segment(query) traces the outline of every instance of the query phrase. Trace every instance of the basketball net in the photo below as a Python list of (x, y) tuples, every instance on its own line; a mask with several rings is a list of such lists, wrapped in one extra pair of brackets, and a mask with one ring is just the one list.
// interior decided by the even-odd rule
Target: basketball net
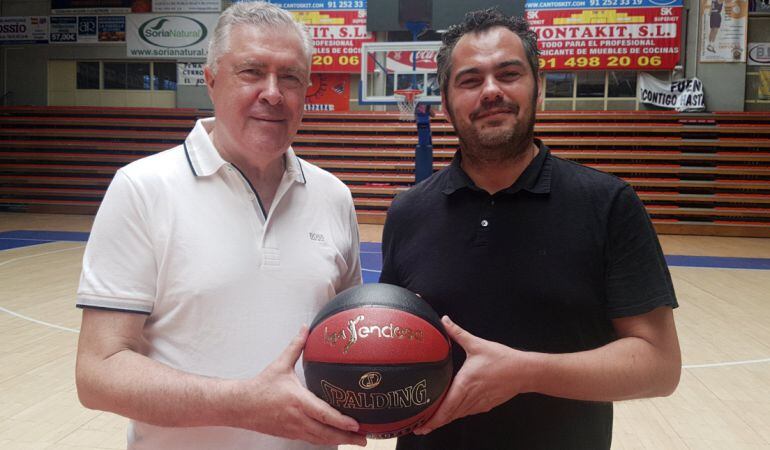
[(402, 89), (400, 90), (395, 90), (394, 93), (400, 113), (399, 119), (402, 121), (415, 121), (414, 113), (418, 98), (422, 96), (423, 92), (416, 89)]

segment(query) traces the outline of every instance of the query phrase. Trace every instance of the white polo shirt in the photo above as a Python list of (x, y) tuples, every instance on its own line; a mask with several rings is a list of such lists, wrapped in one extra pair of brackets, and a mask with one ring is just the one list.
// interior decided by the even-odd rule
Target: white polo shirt
[[(350, 190), (331, 174), (296, 157), (291, 147), (286, 154), (286, 169), (269, 212), (263, 212), (259, 199), (245, 177), (231, 164), (223, 160), (208, 138), (215, 119), (200, 119), (182, 146), (136, 161), (119, 170), (111, 184), (96, 217), (84, 257), (77, 302), (79, 307), (92, 307), (149, 314), (143, 332), (150, 345), (149, 357), (182, 371), (220, 378), (248, 378), (256, 375), (282, 352), (304, 323), (309, 324), (319, 309), (340, 291), (361, 283), (358, 228)], [(130, 449), (295, 449), (322, 448), (248, 431), (226, 427), (165, 428), (132, 421), (128, 435)]]

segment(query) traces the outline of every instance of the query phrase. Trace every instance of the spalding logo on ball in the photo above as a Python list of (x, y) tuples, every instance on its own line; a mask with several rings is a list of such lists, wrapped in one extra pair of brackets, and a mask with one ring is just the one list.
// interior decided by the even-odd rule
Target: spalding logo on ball
[(386, 284), (367, 284), (345, 290), (328, 303), (318, 314), (312, 324), (302, 360), (308, 389), (344, 414), (356, 419), (360, 425), (360, 431), (373, 438), (390, 438), (406, 434), (427, 421), (443, 399), (452, 377), (451, 342), (437, 314), (423, 299), (403, 288)]

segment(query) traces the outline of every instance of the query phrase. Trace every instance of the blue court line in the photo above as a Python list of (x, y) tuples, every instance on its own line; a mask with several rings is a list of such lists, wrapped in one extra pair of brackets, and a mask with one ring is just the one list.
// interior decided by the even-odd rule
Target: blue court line
[[(669, 266), (732, 269), (770, 270), (770, 258), (715, 257), (705, 256), (667, 255), (666, 260)], [(0, 251), (3, 250), (59, 241), (80, 242), (87, 241), (89, 233), (83, 232), (69, 232), (26, 230), (0, 232)], [(377, 282), (381, 268), (381, 244), (373, 242), (361, 242), (361, 262), (364, 270), (363, 275), (365, 282)]]
[(0, 232), (0, 251), (5, 250), (59, 241), (76, 242), (86, 242), (90, 233), (82, 232), (69, 232), (49, 231), (27, 230), (17, 230), (13, 231)]
[(706, 268), (748, 269), (759, 270), (770, 270), (770, 258), (752, 258), (730, 257), (695, 256), (677, 255), (666, 255), (665, 257), (669, 266), (695, 267)]

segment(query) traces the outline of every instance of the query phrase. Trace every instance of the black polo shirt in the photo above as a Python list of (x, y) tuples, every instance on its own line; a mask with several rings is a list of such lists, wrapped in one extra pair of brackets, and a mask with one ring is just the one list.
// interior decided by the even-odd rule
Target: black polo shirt
[[(614, 176), (556, 157), (538, 140), (540, 152), (514, 184), (493, 196), (476, 186), (460, 166), (461, 155), (458, 151), (451, 165), (396, 198), (389, 210), (383, 237), (383, 267), (380, 281), (403, 286), (421, 295), (440, 315), (447, 315), (472, 334), (522, 350), (555, 353), (576, 352), (600, 347), (616, 339), (610, 319), (643, 314), (663, 305), (677, 307), (673, 286), (657, 237), (643, 204), (628, 184)], [(422, 437), (410, 435), (399, 440), (398, 449), (601, 449), (610, 447), (612, 426), (612, 403), (567, 400), (538, 394), (522, 394), (489, 412), (461, 419)], [(453, 348), (456, 372), (466, 356), (457, 344)]]

